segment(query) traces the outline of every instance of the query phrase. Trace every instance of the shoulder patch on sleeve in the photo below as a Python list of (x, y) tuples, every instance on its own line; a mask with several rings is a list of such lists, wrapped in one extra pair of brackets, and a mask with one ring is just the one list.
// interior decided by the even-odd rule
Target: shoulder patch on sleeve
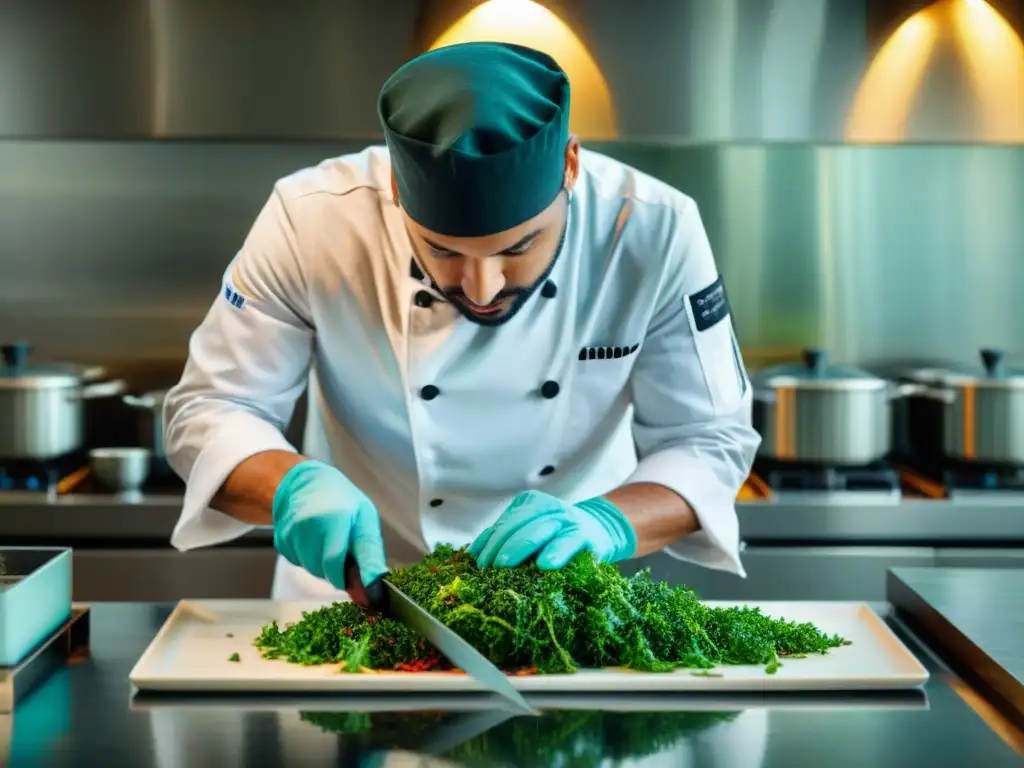
[(223, 296), (231, 305), (238, 309), (243, 309), (245, 302), (245, 297), (234, 289), (230, 284), (225, 283), (223, 287)]
[(698, 332), (702, 332), (714, 326), (730, 315), (730, 308), (722, 277), (720, 275), (713, 283), (697, 292), (691, 294), (687, 297), (689, 301), (695, 328)]
[(243, 275), (244, 271), (243, 259), (245, 253), (239, 253), (232, 262), (224, 276), (221, 294), (225, 300), (237, 309), (242, 309), (248, 301), (253, 298), (252, 292), (248, 289)]

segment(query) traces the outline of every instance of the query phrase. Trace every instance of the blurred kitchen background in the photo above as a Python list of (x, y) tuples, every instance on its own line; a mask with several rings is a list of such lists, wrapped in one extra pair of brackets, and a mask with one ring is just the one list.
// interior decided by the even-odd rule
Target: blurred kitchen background
[[(1011, 363), (1024, 353), (1024, 3), (1016, 0), (551, 0), (305, 0), (299, 3), (192, 0), (3, 0), (0, 11), (0, 341), (31, 341), (33, 360), (99, 366), (138, 395), (173, 384), (186, 357), (188, 337), (220, 290), (220, 277), (277, 178), (307, 165), (381, 140), (374, 102), (381, 83), (405, 60), (430, 47), (473, 39), (500, 39), (546, 49), (564, 65), (573, 84), (572, 126), (587, 147), (612, 155), (681, 189), (698, 201), (728, 289), (743, 352), (751, 368), (798, 359), (803, 347), (821, 347), (833, 359), (883, 373), (909, 367), (978, 365), (980, 348), (1000, 348)], [(872, 596), (883, 588), (884, 564), (933, 562), (954, 544), (961, 561), (1024, 563), (1024, 508), (1002, 503), (998, 525), (961, 509), (959, 527), (923, 513), (903, 525), (869, 511), (853, 522), (823, 512), (813, 535), (804, 524), (743, 511), (752, 575), (745, 587), (655, 558), (658, 574), (731, 596), (750, 593), (784, 565), (792, 575), (776, 591), (803, 589), (809, 596)], [(179, 555), (166, 548), (181, 489), (164, 487), (136, 502), (107, 496), (0, 509), (0, 539), (76, 543), (76, 596), (199, 596), (215, 573), (224, 594), (257, 591), (269, 585), (270, 545), (258, 537), (210, 552)], [(87, 438), (97, 445), (148, 444), (144, 414), (116, 403), (90, 403)], [(864, 563), (834, 584), (823, 578), (844, 562)], [(108, 577), (113, 560), (139, 577)], [(794, 571), (800, 556), (815, 564)], [(761, 567), (757, 547), (771, 549)]]

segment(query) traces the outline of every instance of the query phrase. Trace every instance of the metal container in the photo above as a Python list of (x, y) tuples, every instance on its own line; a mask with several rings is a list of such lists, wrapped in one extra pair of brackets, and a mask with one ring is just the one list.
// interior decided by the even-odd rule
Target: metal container
[(71, 616), (72, 565), (72, 553), (70, 548), (30, 548), (10, 547), (0, 549), (0, 577), (3, 585), (0, 591), (0, 667), (16, 666)]
[(151, 453), (147, 448), (125, 447), (123, 448), (100, 448), (91, 450), (89, 454), (89, 468), (101, 485), (110, 490), (121, 492), (132, 492), (140, 490), (149, 476)]
[(915, 384), (896, 384), (855, 367), (829, 365), (824, 350), (810, 349), (804, 351), (802, 364), (767, 368), (754, 374), (755, 426), (763, 437), (759, 454), (774, 460), (842, 466), (866, 465), (886, 457), (892, 446), (892, 400), (923, 389)]
[(25, 343), (1, 345), (2, 363), (0, 367), (0, 460), (22, 460), (45, 461), (69, 454), (82, 448), (84, 432), (83, 403), (86, 399), (119, 395), (126, 389), (124, 380), (94, 382), (105, 373), (99, 368), (88, 369), (70, 365), (29, 365), (31, 346)]
[[(982, 349), (980, 355), (982, 364), (980, 370), (961, 369), (931, 371), (925, 398), (938, 403), (941, 420), (941, 445), (945, 457), (960, 461), (1024, 467), (1024, 370), (1010, 368), (1005, 363), (1005, 352), (997, 349)], [(921, 372), (916, 372), (913, 379), (924, 382)]]

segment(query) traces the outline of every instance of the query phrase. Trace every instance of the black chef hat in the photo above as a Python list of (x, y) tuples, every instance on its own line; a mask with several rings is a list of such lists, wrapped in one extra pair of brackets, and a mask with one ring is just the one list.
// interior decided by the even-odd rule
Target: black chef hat
[(468, 43), (436, 49), (409, 61), (387, 80), (380, 94), (378, 108), (402, 206), (412, 219), (431, 232), (454, 237), (475, 237), (498, 233), (519, 225), (539, 214), (554, 201), (563, 185), (570, 101), (569, 79), (551, 56), (527, 47), (498, 43)]

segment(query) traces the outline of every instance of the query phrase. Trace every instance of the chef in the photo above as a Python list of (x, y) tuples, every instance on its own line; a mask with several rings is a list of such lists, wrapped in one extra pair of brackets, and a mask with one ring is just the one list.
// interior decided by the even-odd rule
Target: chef
[[(534, 557), (542, 569), (560, 568), (583, 549), (610, 563), (664, 550), (675, 557), (742, 575), (735, 502), (760, 440), (750, 423), (751, 396), (722, 283), (695, 203), (684, 194), (613, 159), (585, 150), (568, 130), (570, 90), (566, 75), (550, 56), (521, 46), (472, 42), (431, 51), (402, 66), (383, 86), (377, 106), (387, 145), (325, 161), (280, 180), (224, 275), (217, 297), (193, 337), (184, 375), (165, 400), (165, 445), (170, 464), (187, 483), (184, 506), (171, 541), (180, 550), (218, 544), (262, 526), (272, 527), (279, 558), (273, 597), (330, 596), (345, 587), (343, 563), (351, 553), (366, 584), (392, 565), (414, 561), (438, 544), (468, 545), (482, 566), (508, 567)], [(302, 454), (282, 434), (304, 389), (308, 391), (308, 414)]]

